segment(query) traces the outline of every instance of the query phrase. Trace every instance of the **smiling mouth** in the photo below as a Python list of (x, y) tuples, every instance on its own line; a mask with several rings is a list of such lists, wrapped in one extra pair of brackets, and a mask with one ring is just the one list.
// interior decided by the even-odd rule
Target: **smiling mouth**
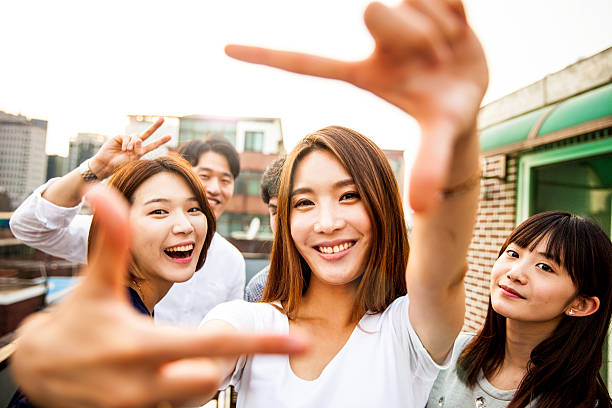
[(349, 241), (341, 244), (330, 246), (316, 246), (315, 249), (321, 253), (328, 254), (332, 254), (341, 252), (346, 250), (353, 246), (356, 242), (354, 241)]
[(188, 245), (183, 245), (167, 248), (163, 251), (170, 257), (174, 259), (182, 259), (189, 258), (193, 254), (194, 244), (186, 244)]
[(499, 285), (500, 288), (504, 291), (521, 299), (525, 299), (525, 297), (521, 295), (517, 292), (511, 288), (504, 285)]
[(210, 206), (215, 206), (219, 204), (220, 204), (220, 202), (217, 198), (207, 197), (208, 202)]

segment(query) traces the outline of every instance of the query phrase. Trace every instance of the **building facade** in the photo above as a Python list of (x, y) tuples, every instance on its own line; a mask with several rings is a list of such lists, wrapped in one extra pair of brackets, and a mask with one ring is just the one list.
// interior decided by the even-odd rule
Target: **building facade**
[(36, 188), (45, 181), (47, 166), (47, 157), (45, 152), (46, 142), (47, 121), (35, 119), (29, 119), (20, 115), (13, 115), (0, 111), (0, 185), (10, 198), (13, 209)]
[(61, 177), (69, 172), (71, 169), (68, 167), (69, 163), (68, 157), (61, 156), (57, 155), (47, 155), (47, 165), (46, 180), (57, 177)]
[(78, 133), (76, 137), (69, 142), (68, 170), (71, 170), (79, 166), (84, 161), (94, 156), (107, 139), (107, 137), (103, 135), (91, 133)]

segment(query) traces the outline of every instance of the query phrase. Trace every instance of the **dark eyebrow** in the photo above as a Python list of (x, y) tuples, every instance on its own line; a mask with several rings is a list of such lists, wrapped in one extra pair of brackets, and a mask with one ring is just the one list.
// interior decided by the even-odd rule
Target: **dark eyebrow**
[(149, 200), (144, 203), (144, 205), (147, 205), (152, 203), (156, 203), (160, 202), (165, 203), (169, 202), (169, 200), (164, 198), (156, 198)]
[[(215, 170), (211, 169), (211, 168), (199, 166), (199, 167), (196, 168), (196, 171), (205, 171), (215, 173)], [(233, 176), (231, 173), (225, 172), (221, 172), (221, 175), (224, 176), (228, 177), (233, 178)]]
[[(355, 184), (353, 179), (351, 178), (347, 178), (349, 179), (342, 180), (335, 183), (331, 186), (335, 189)], [(291, 196), (293, 196), (299, 194), (312, 193), (312, 189), (308, 187), (303, 187), (305, 188), (299, 188), (292, 191)]]
[[(152, 199), (147, 201), (142, 205), (146, 205), (154, 203), (166, 203), (170, 202), (170, 200), (165, 198), (154, 198)], [(190, 197), (185, 201), (193, 201), (198, 202), (197, 198), (195, 197)]]
[(545, 252), (537, 252), (537, 254), (555, 263), (557, 263), (557, 262), (554, 257), (550, 254)]

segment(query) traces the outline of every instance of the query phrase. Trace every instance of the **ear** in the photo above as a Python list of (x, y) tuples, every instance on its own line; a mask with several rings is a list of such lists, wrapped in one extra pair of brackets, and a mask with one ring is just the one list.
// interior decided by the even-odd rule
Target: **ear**
[(570, 304), (564, 314), (574, 317), (583, 317), (588, 316), (594, 314), (598, 310), (600, 305), (600, 301), (598, 297), (594, 296), (590, 297), (577, 296), (571, 304)]

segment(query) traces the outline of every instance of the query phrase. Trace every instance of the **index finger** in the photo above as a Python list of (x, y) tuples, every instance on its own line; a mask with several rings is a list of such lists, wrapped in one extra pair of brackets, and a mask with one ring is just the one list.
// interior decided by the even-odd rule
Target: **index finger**
[(163, 362), (189, 358), (212, 357), (222, 357), (237, 356), (245, 354), (297, 354), (306, 351), (308, 345), (306, 341), (294, 336), (271, 334), (252, 334), (236, 332), (189, 332), (168, 328), (164, 334), (157, 326), (151, 338), (155, 340), (144, 353), (154, 359), (158, 359)]
[(307, 75), (333, 79), (337, 79), (351, 82), (350, 70), (351, 64), (347, 62), (303, 53), (275, 50), (258, 47), (230, 44), (225, 47), (225, 51), (228, 56), (243, 61), (277, 68), (291, 72)]
[(144, 141), (145, 140), (155, 132), (164, 122), (164, 118), (159, 118), (156, 122), (147, 129), (140, 137), (140, 139)]

